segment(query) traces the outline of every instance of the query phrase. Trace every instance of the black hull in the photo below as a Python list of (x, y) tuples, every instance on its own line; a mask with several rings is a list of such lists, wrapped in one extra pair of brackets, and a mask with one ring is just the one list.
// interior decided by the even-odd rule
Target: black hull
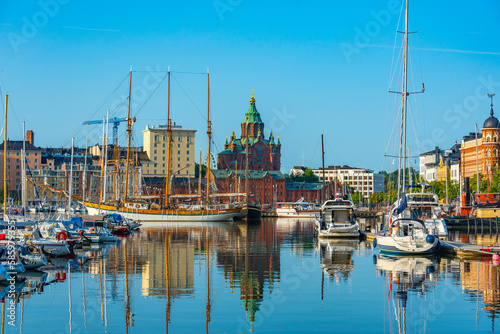
[(244, 215), (244, 219), (249, 220), (260, 220), (262, 216), (262, 210), (260, 206), (252, 204), (247, 204), (243, 209)]

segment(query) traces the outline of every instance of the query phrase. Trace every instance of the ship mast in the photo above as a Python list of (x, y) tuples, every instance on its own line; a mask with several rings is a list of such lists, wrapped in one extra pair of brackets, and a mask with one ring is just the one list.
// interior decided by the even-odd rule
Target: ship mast
[(400, 198), (401, 190), (405, 187), (406, 177), (405, 179), (406, 169), (406, 134), (407, 128), (406, 124), (407, 118), (407, 98), (409, 94), (407, 91), (407, 75), (408, 53), (408, 10), (409, 12), (408, 4), (409, 0), (406, 0), (405, 19), (404, 44), (403, 74), (403, 88), (401, 93), (402, 95), (402, 106), (401, 119), (400, 136), (399, 149), (398, 172), (398, 198)]
[(8, 94), (6, 94), (5, 97), (5, 111), (4, 132), (4, 138), (3, 171), (3, 201), (4, 215), (4, 219), (5, 221), (6, 212), (7, 212), (6, 208), (7, 190), (7, 136), (7, 114), (8, 98)]
[(323, 202), (326, 201), (325, 194), (325, 173), (324, 156), (324, 147), (323, 134), (321, 134), (322, 152), (322, 177), (323, 181), (322, 196), (322, 200)]
[(131, 138), (132, 124), (132, 120), (130, 116), (131, 104), (131, 96), (132, 74), (132, 68), (131, 66), (130, 71), (129, 89), (128, 104), (127, 129), (128, 137), (128, 143), (127, 152), (126, 165), (125, 182), (124, 201), (124, 205), (127, 201), (128, 193), (129, 169), (129, 162), (130, 154)]
[(206, 197), (207, 205), (211, 202), (209, 201), (210, 189), (210, 170), (211, 148), (211, 131), (210, 110), (210, 85), (209, 74), (209, 70), (207, 67), (207, 76), (208, 92), (207, 103), (208, 101), (207, 108), (207, 124), (208, 146), (207, 164), (206, 187)]
[(165, 205), (168, 209), (169, 205), (170, 188), (171, 168), (171, 147), (172, 137), (171, 139), (172, 133), (171, 129), (170, 108), (170, 65), (168, 68), (168, 86), (167, 117), (167, 135), (168, 139), (167, 148), (167, 166), (166, 177), (165, 200)]

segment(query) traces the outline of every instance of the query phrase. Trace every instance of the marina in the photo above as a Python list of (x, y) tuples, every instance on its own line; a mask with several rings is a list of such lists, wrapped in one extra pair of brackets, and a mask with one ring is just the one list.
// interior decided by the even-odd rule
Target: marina
[[(313, 327), (318, 331), (329, 331), (333, 322), (340, 333), (352, 331), (352, 321), (346, 314), (357, 313), (362, 319), (355, 331), (371, 333), (473, 332), (494, 332), (500, 300), (495, 292), (498, 288), (499, 267), (486, 259), (466, 259), (446, 256), (434, 257), (389, 257), (373, 251), (370, 241), (322, 239), (314, 238), (314, 222), (287, 218), (269, 218), (256, 225), (221, 223), (166, 223), (145, 227), (114, 243), (77, 250), (74, 258), (58, 258), (40, 271), (26, 271), (23, 282), (17, 283), (13, 298), (5, 296), (4, 333), (30, 333), (43, 326), (55, 333), (83, 333), (106, 332), (114, 333), (169, 332), (181, 331), (223, 333), (263, 333), (281, 330), (293, 333), (308, 331)], [(14, 326), (8, 326), (9, 314), (15, 314)], [(442, 318), (447, 318), (447, 325), (443, 327)], [(14, 311), (9, 313), (9, 305), (13, 305)]]
[(204, 3), (108, 1), (93, 6), (79, 2), (44, 0), (27, 5), (8, 0), (1, 4), (0, 108), (4, 111), (0, 147), (0, 274), (1, 334), (8, 333), (395, 333), (497, 333), (500, 314), (500, 121), (495, 115), (495, 98), (499, 84), (498, 42), (500, 3), (464, 3), (459, 6), (421, 1), (292, 3), (221, 0)]

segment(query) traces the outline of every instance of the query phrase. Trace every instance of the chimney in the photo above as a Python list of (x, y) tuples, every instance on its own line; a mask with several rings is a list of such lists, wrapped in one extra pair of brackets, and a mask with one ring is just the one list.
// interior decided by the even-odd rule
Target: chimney
[(28, 130), (26, 133), (26, 138), (27, 142), (28, 142), (32, 145), (34, 145), (34, 132), (32, 130)]

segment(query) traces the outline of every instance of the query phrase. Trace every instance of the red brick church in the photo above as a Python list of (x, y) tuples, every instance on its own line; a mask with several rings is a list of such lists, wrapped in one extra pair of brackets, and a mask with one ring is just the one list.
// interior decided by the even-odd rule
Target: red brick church
[(241, 137), (237, 139), (234, 130), (229, 141), (226, 137), (226, 142), (224, 146), (224, 150), (218, 154), (218, 162), (217, 167), (220, 171), (228, 169), (233, 170), (241, 170), (245, 169), (245, 159), (247, 146), (249, 151), (249, 170), (276, 171), (280, 171), (281, 159), (281, 144), (279, 138), (275, 141), (272, 131), (267, 140), (264, 135), (264, 124), (258, 111), (255, 105), (255, 99), (252, 94), (250, 101), (250, 106), (241, 125)]

